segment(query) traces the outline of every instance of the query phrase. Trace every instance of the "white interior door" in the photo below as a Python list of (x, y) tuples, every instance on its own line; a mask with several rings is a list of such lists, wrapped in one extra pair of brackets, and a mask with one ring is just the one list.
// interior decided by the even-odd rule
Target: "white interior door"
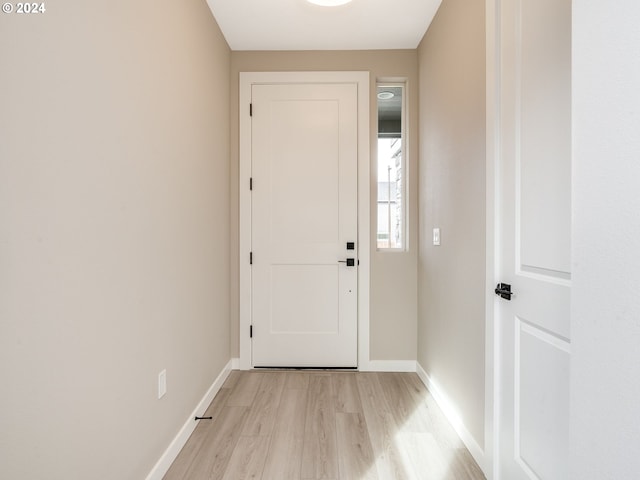
[(499, 175), (500, 234), (498, 255), (501, 261), (498, 280), (511, 286), (513, 293), (511, 300), (499, 298), (497, 308), (501, 340), (501, 357), (500, 478), (511, 480), (532, 479), (559, 480), (568, 478), (569, 422), (570, 300), (571, 272), (570, 236), (571, 220), (571, 0), (506, 0), (501, 3), (501, 103), (501, 165)]
[(357, 367), (357, 278), (358, 260), (357, 217), (358, 131), (357, 85), (353, 84), (278, 84), (280, 85), (252, 85), (251, 152), (252, 186), (251, 197), (251, 238), (252, 262), (251, 273), (252, 363), (253, 367)]

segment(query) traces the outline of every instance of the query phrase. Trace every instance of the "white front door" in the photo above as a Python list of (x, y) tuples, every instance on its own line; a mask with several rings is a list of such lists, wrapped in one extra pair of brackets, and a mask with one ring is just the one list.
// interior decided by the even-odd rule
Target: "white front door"
[(358, 209), (357, 201), (358, 161), (358, 93), (356, 84), (268, 84), (251, 86), (252, 115), (251, 120), (251, 244), (252, 260), (251, 273), (252, 363), (253, 367), (357, 367)]
[(571, 276), (570, 253), (571, 204), (571, 0), (506, 0), (501, 3), (501, 164), (498, 177), (499, 226), (498, 251), (500, 262), (497, 280), (510, 285), (513, 293), (511, 300), (499, 298), (497, 308), (501, 342), (500, 401), (500, 478), (507, 480), (535, 479), (560, 480), (568, 478), (569, 425), (570, 299)]

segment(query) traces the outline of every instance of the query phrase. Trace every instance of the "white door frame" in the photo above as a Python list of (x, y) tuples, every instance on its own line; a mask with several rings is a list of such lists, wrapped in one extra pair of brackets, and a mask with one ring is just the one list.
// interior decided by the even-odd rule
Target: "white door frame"
[(501, 105), (500, 84), (500, 62), (501, 40), (500, 35), (501, 17), (500, 0), (486, 0), (486, 7), (486, 207), (486, 251), (485, 316), (485, 419), (483, 469), (488, 480), (499, 480), (500, 413), (498, 373), (502, 367), (500, 360), (500, 334), (496, 319), (498, 298), (493, 291), (493, 286), (497, 284), (497, 275), (500, 258), (499, 230), (500, 224), (500, 204), (499, 191), (496, 187), (499, 183), (501, 157), (500, 118)]
[(358, 370), (369, 370), (369, 310), (370, 262), (370, 194), (369, 92), (370, 88), (369, 72), (240, 72), (239, 103), (240, 120), (239, 129), (239, 192), (240, 197), (239, 224), (240, 231), (239, 260), (239, 304), (240, 370), (248, 370), (252, 368), (251, 341), (249, 335), (251, 323), (251, 268), (249, 262), (249, 253), (251, 249), (251, 196), (249, 188), (251, 173), (251, 119), (249, 113), (252, 84), (317, 83), (348, 83), (357, 84), (358, 94), (358, 244), (359, 252), (358, 283)]

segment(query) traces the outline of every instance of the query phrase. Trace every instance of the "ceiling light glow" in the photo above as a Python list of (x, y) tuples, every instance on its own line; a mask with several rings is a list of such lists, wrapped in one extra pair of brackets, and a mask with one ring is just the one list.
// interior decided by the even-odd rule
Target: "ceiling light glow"
[(387, 91), (382, 91), (377, 94), (377, 98), (381, 100), (388, 100), (394, 97), (395, 96), (393, 92)]
[(351, 2), (353, 0), (306, 0), (309, 2), (316, 5), (323, 6), (337, 6), (344, 5)]

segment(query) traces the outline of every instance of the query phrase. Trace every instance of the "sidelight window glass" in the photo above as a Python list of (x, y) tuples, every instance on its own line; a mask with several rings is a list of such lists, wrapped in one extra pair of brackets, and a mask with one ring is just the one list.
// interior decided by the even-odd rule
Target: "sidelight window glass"
[(405, 84), (384, 84), (378, 83), (377, 90), (378, 132), (377, 183), (377, 249), (382, 250), (406, 250), (406, 201), (405, 134)]

